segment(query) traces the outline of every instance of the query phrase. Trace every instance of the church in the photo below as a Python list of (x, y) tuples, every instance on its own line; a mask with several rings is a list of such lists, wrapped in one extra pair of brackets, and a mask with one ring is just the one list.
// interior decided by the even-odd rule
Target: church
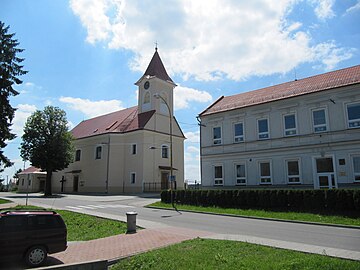
[(156, 48), (153, 56), (144, 74), (135, 84), (138, 88), (138, 105), (133, 107), (82, 121), (71, 131), (75, 139), (74, 144), (76, 150), (74, 160), (66, 169), (53, 173), (52, 180), (53, 192), (76, 193), (105, 193), (109, 194), (128, 193), (157, 192), (164, 189), (175, 188), (182, 188), (184, 184), (184, 143), (185, 137), (179, 125), (174, 116), (174, 97), (173, 92), (176, 85), (168, 75)]

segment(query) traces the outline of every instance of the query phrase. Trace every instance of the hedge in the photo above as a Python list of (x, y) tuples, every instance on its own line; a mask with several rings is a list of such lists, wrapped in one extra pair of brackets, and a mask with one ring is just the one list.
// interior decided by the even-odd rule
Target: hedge
[[(356, 189), (343, 189), (321, 190), (217, 190), (178, 190), (174, 191), (173, 197), (175, 203), (207, 207), (205, 206), (228, 208), (239, 208), (244, 209), (248, 208), (271, 209), (281, 209), (315, 211), (331, 210), (346, 211), (360, 211), (360, 190)], [(161, 201), (167, 203), (171, 203), (171, 194), (170, 190), (165, 190), (161, 192)]]

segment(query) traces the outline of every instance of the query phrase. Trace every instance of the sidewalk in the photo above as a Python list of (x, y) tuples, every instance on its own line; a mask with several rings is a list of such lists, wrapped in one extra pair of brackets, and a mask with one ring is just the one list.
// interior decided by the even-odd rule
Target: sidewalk
[(209, 236), (210, 233), (175, 227), (162, 227), (164, 228), (152, 229), (147, 229), (139, 230), (133, 234), (124, 234), (83, 242), (70, 243), (66, 251), (54, 254), (49, 256), (51, 262), (51, 257), (60, 263), (66, 264), (98, 260), (108, 260), (109, 262), (144, 252), (151, 250), (156, 249), (199, 237), (204, 237)]

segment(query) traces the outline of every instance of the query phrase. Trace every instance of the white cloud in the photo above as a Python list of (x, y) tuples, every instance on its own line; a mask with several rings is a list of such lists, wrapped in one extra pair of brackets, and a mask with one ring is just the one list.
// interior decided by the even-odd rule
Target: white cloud
[[(133, 51), (135, 55), (130, 64), (131, 69), (144, 72), (154, 50), (154, 41), (159, 40), (159, 51), (166, 67), (170, 74), (179, 74), (185, 79), (192, 77), (196, 79), (208, 81), (226, 78), (234, 80), (243, 80), (250, 76), (257, 75), (268, 75), (288, 72), (298, 65), (305, 62), (319, 62), (327, 61), (317, 49), (309, 31), (302, 29), (302, 23), (287, 20), (291, 10), (299, 1), (291, 0), (267, 1), (269, 0), (249, 1), (215, 0), (200, 1), (186, 0), (173, 0), (169, 5), (167, 1), (117, 0), (71, 0), (70, 5), (73, 11), (77, 15), (88, 32), (87, 41), (91, 43), (101, 42), (114, 49), (127, 49)], [(307, 0), (314, 7), (316, 15), (322, 20), (335, 16), (333, 9), (334, 0)], [(336, 48), (338, 57), (334, 60), (348, 59), (348, 50), (344, 48)], [(186, 101), (178, 106), (188, 106)]]
[(351, 49), (347, 50), (343, 48), (338, 48), (335, 43), (335, 41), (332, 41), (328, 43), (323, 43), (319, 44), (313, 48), (314, 57), (317, 57), (320, 62), (324, 65), (326, 70), (331, 70), (335, 68), (337, 64), (338, 63), (345, 60), (350, 59), (355, 51), (355, 49)]
[(189, 153), (197, 153), (197, 155), (200, 151), (198, 147), (192, 146), (190, 146), (186, 148), (186, 151)]
[(184, 134), (187, 139), (186, 138), (186, 142), (199, 143), (200, 139), (200, 131), (195, 131), (197, 132), (185, 132), (185, 134)]
[(314, 10), (317, 17), (321, 20), (329, 19), (335, 17), (335, 14), (333, 10), (333, 6), (335, 2), (335, 0), (310, 0), (311, 3), (315, 6), (315, 10)]
[(13, 121), (13, 125), (11, 126), (12, 130), (17, 136), (17, 137), (21, 137), (23, 133), (24, 126), (27, 119), (31, 114), (37, 110), (36, 106), (35, 105), (25, 104), (19, 104), (16, 106), (17, 110), (16, 109), (14, 119)]
[(184, 109), (188, 108), (189, 106), (189, 102), (199, 102), (203, 103), (210, 102), (212, 101), (212, 97), (208, 92), (204, 91), (197, 90), (192, 88), (177, 86), (174, 90), (174, 102), (175, 110)]
[(347, 9), (346, 12), (347, 13), (355, 12), (360, 10), (360, 0), (358, 0), (358, 2), (354, 5)]
[(90, 101), (89, 99), (85, 99), (69, 97), (60, 97), (59, 101), (65, 103), (70, 108), (74, 110), (82, 112), (85, 116), (90, 118), (94, 117), (119, 110), (123, 109), (121, 101), (117, 100), (108, 100)]

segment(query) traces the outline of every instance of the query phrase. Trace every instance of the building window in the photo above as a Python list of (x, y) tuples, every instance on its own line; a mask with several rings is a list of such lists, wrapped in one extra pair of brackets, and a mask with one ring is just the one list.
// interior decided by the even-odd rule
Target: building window
[(169, 147), (166, 145), (162, 145), (162, 153), (161, 151), (162, 155), (162, 158), (168, 158), (169, 156)]
[(214, 127), (213, 130), (213, 144), (220, 144), (222, 143), (221, 128), (222, 127)]
[(24, 177), (22, 180), (22, 186), (24, 186)]
[(236, 143), (245, 141), (244, 140), (244, 134), (243, 123), (238, 123), (234, 125), (234, 142)]
[(353, 159), (353, 165), (354, 177), (354, 181), (356, 182), (360, 182), (360, 156), (354, 156)]
[(246, 175), (245, 164), (236, 164), (235, 167), (236, 183), (236, 185), (246, 185)]
[(151, 108), (150, 97), (150, 92), (148, 91), (146, 91), (144, 95), (144, 98), (142, 106), (143, 110), (145, 110), (145, 111), (150, 109)]
[(223, 185), (223, 166), (219, 165), (221, 166), (214, 166), (214, 185)]
[(75, 161), (80, 161), (81, 155), (81, 150), (77, 149), (79, 150), (76, 150), (75, 157)]
[(325, 109), (317, 109), (319, 110), (314, 110), (312, 111), (313, 121), (313, 125), (314, 131), (315, 133), (328, 131), (327, 130), (327, 126), (326, 115)]
[(96, 148), (96, 152), (95, 159), (101, 159), (102, 150), (102, 146), (97, 146)]
[(137, 145), (136, 144), (132, 144), (131, 147), (131, 151), (132, 155), (136, 155), (137, 153)]
[(296, 123), (296, 119), (295, 114), (284, 115), (284, 124), (285, 136), (290, 136), (295, 135), (297, 134)]
[(295, 184), (300, 183), (300, 176), (299, 161), (297, 160), (288, 160), (287, 162), (286, 160), (287, 170), (287, 175), (288, 183), (291, 184)]
[(360, 128), (360, 103), (355, 103), (357, 104), (351, 104), (347, 105), (347, 109), (348, 125), (349, 128)]
[(258, 139), (268, 139), (269, 137), (269, 130), (268, 119), (259, 119), (258, 122)]
[(131, 172), (130, 176), (131, 184), (135, 184), (136, 182), (136, 173), (135, 172)]
[(261, 162), (259, 163), (260, 171), (260, 184), (270, 184), (272, 183), (271, 172), (271, 166), (270, 162)]

